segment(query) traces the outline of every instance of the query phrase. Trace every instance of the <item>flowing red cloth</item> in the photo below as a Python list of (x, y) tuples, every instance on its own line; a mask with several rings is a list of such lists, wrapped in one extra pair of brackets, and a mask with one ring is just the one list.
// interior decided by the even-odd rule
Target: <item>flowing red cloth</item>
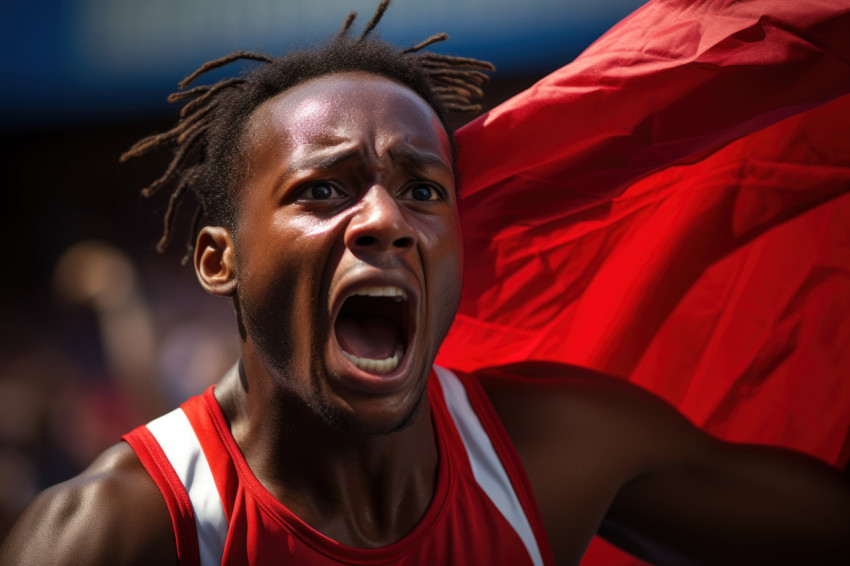
[[(463, 371), (529, 359), (557, 360), (619, 375), (655, 392), (708, 432), (727, 439), (792, 447), (843, 467), (850, 456), (850, 216), (850, 95), (850, 24), (850, 1), (776, 2), (772, 0), (709, 2), (677, 0), (650, 2), (610, 30), (575, 61), (457, 132), (465, 254), (464, 294), (459, 314), (437, 362)], [(629, 564), (607, 548), (592, 544), (585, 564)]]

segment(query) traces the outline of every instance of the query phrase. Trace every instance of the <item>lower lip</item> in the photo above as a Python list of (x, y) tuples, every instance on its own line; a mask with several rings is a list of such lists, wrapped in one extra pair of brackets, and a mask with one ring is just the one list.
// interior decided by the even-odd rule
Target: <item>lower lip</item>
[(341, 379), (347, 387), (364, 393), (377, 395), (394, 393), (404, 388), (407, 383), (407, 368), (412, 358), (409, 343), (398, 366), (392, 372), (385, 374), (372, 374), (357, 367), (343, 355), (341, 347), (334, 336), (331, 341), (330, 347), (333, 351), (332, 358), (341, 371), (337, 372)]

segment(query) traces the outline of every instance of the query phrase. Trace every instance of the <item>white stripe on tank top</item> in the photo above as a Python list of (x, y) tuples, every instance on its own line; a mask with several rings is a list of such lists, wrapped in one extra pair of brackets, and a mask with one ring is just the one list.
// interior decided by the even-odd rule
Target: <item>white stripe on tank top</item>
[(210, 467), (191, 424), (182, 409), (179, 408), (158, 418), (146, 426), (156, 439), (186, 490), (194, 510), (198, 539), (201, 566), (217, 566), (221, 564), (228, 530), (227, 520)]
[(471, 464), (474, 477), (479, 485), (519, 536), (535, 566), (543, 566), (542, 556), (530, 524), (504, 468), (493, 446), (478, 417), (472, 408), (465, 390), (458, 377), (448, 369), (437, 366), (433, 366), (443, 388), (445, 401), (461, 437)]

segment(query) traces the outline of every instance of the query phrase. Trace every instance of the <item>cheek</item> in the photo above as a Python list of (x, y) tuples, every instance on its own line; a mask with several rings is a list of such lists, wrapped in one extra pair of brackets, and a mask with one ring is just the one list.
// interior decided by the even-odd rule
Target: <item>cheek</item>
[(335, 252), (335, 227), (329, 223), (285, 214), (281, 211), (271, 216), (261, 231), (259, 222), (246, 228), (237, 243), (237, 274), (242, 301), (255, 312), (265, 309), (264, 318), (276, 317), (280, 324), (290, 319), (301, 320), (315, 313), (317, 293), (321, 292), (326, 284), (324, 277), (328, 263)]
[(462, 243), (459, 220), (456, 215), (448, 215), (442, 218), (437, 219), (424, 230), (422, 239), (431, 250), (433, 255), (438, 257), (445, 258), (445, 261), (454, 262), (461, 265), (463, 256)]
[(456, 290), (458, 295), (461, 287), (463, 259), (463, 252), (459, 234), (456, 230), (452, 230), (449, 237), (440, 242), (440, 249), (437, 255), (440, 259), (439, 272), (439, 276), (442, 284), (447, 285), (446, 289)]
[(427, 239), (423, 238), (423, 243), (431, 248), (431, 252), (426, 257), (432, 258), (428, 266), (430, 287), (435, 309), (432, 316), (436, 317), (437, 328), (441, 328), (451, 323), (459, 305), (462, 283), (462, 276), (463, 254), (459, 226), (456, 221), (447, 221), (437, 230), (432, 231)]
[(438, 267), (438, 275), (433, 282), (432, 297), (434, 301), (433, 306), (429, 315), (433, 348), (433, 354), (435, 355), (449, 331), (459, 307), (461, 295), (461, 263), (460, 254), (454, 254), (450, 257), (446, 257)]

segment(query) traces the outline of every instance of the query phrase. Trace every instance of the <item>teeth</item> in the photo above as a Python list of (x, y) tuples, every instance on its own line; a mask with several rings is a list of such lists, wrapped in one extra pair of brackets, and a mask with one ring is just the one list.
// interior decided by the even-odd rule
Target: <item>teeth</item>
[(367, 358), (361, 358), (350, 354), (343, 350), (343, 355), (357, 367), (362, 370), (377, 374), (383, 374), (388, 373), (396, 369), (399, 365), (402, 355), (402, 351), (399, 347), (392, 357), (380, 360)]
[(407, 300), (406, 292), (401, 288), (393, 286), (387, 286), (385, 287), (367, 287), (356, 292), (355, 295), (377, 297), (390, 297), (398, 302)]

